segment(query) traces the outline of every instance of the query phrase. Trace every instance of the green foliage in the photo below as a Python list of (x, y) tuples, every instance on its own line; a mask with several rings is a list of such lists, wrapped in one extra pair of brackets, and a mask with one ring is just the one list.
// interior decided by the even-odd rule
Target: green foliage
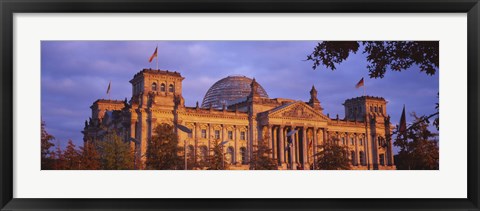
[(55, 168), (54, 167), (54, 161), (53, 156), (54, 158), (54, 152), (49, 149), (55, 145), (51, 142), (51, 141), (55, 139), (54, 137), (45, 130), (45, 122), (42, 121), (41, 124), (41, 169), (46, 170)]
[(115, 132), (112, 131), (106, 134), (103, 140), (98, 141), (98, 150), (100, 153), (100, 158), (102, 166), (102, 169), (109, 170), (126, 170), (133, 169), (134, 159), (134, 155), (129, 143), (123, 141), (121, 137)]
[(429, 122), (424, 120), (422, 117), (418, 117), (414, 112), (412, 115), (415, 119), (404, 134), (398, 134), (396, 139), (394, 145), (400, 148), (400, 150), (397, 156), (396, 165), (397, 169), (408, 170), (439, 170), (439, 150), (437, 138), (438, 134), (433, 133), (428, 129), (429, 125)]
[(307, 60), (313, 61), (313, 70), (322, 65), (332, 70), (336, 69), (335, 64), (339, 64), (348, 58), (349, 54), (358, 52), (361, 43), (364, 47), (363, 53), (367, 56), (369, 75), (372, 78), (383, 78), (388, 68), (394, 71), (401, 71), (409, 68), (414, 64), (419, 66), (421, 72), (425, 72), (428, 76), (435, 74), (439, 66), (439, 41), (365, 41), (361, 42), (355, 41), (325, 41), (318, 44), (310, 55), (307, 56)]
[(50, 159), (51, 159), (53, 163), (52, 168), (52, 169), (57, 170), (64, 170), (65, 168), (65, 161), (64, 154), (60, 147), (61, 146), (57, 146), (55, 151), (51, 153)]
[(213, 145), (210, 149), (211, 153), (209, 153), (209, 154), (206, 165), (207, 170), (225, 170), (229, 169), (229, 165), (224, 156), (223, 149), (224, 148), (221, 144), (220, 140), (213, 140)]
[(146, 169), (167, 170), (183, 169), (184, 168), (181, 157), (178, 155), (180, 150), (178, 146), (178, 140), (173, 127), (167, 124), (161, 124), (154, 128), (153, 135), (151, 139), (148, 142), (146, 153)]
[(278, 165), (275, 159), (274, 159), (270, 157), (273, 153), (271, 149), (268, 147), (267, 142), (268, 138), (265, 139), (267, 140), (259, 141), (257, 146), (254, 146), (255, 150), (253, 151), (253, 155), (251, 160), (250, 161), (250, 169), (255, 170), (276, 170), (278, 169)]
[(80, 169), (80, 154), (76, 148), (75, 144), (73, 144), (72, 140), (69, 140), (65, 151), (63, 155), (64, 161), (64, 169), (67, 170), (76, 170)]
[(88, 141), (86, 142), (85, 142), (83, 147), (81, 147), (80, 160), (81, 158), (80, 169), (85, 170), (97, 170), (101, 168), (100, 156), (94, 142)]
[(318, 146), (319, 152), (315, 154), (315, 164), (314, 169), (323, 170), (347, 170), (351, 169), (351, 161), (349, 158), (348, 148), (345, 146), (339, 146), (337, 138), (331, 138), (330, 140)]

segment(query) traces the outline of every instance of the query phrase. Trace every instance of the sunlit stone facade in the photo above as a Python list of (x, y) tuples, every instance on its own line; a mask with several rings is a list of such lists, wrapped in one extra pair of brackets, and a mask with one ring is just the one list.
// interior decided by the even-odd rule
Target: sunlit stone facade
[[(214, 140), (228, 141), (224, 148), (226, 158), (231, 164), (231, 169), (249, 169), (248, 163), (259, 140), (265, 140), (273, 152), (272, 157), (279, 163), (279, 169), (310, 169), (313, 163), (313, 156), (318, 150), (318, 145), (334, 137), (338, 139), (338, 143), (348, 147), (353, 169), (394, 169), (392, 149), (392, 141), (387, 139), (392, 130), (386, 108), (386, 102), (384, 98), (366, 96), (345, 100), (345, 117), (341, 119), (337, 115), (334, 119), (325, 115), (314, 86), (310, 91), (310, 100), (306, 102), (280, 98), (268, 98), (268, 94), (255, 80), (242, 76), (232, 76), (222, 79), (211, 87), (218, 93), (206, 94), (202, 106), (186, 107), (182, 95), (182, 84), (184, 79), (179, 72), (145, 69), (134, 75), (131, 81), (132, 87), (132, 95), (130, 100), (119, 101), (111, 100), (97, 100), (91, 105), (92, 117), (85, 123), (84, 134), (84, 141), (101, 138), (107, 128), (116, 128), (125, 140), (130, 142), (138, 157), (144, 159), (148, 140), (152, 135), (152, 130), (157, 124), (183, 125), (191, 129), (193, 133), (187, 134), (178, 130), (179, 144), (187, 149), (197, 161), (206, 159)], [(239, 87), (239, 95), (233, 99), (228, 98), (230, 92), (234, 93), (235, 87)], [(299, 131), (294, 135), (287, 138), (288, 133), (293, 130)], [(221, 87), (228, 87), (226, 92), (222, 92)], [(289, 142), (293, 145), (288, 148)]]

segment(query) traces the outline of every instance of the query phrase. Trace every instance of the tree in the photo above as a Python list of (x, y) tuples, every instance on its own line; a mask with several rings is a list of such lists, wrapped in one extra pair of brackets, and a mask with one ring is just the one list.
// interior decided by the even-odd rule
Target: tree
[(131, 150), (129, 142), (124, 142), (120, 136), (114, 131), (110, 131), (105, 135), (104, 139), (98, 142), (98, 149), (100, 153), (100, 158), (102, 166), (102, 169), (111, 170), (128, 170), (133, 169), (134, 165), (134, 157), (133, 150)]
[(148, 140), (148, 143), (146, 153), (146, 169), (169, 170), (182, 169), (183, 165), (182, 160), (178, 154), (180, 150), (178, 146), (178, 140), (174, 130), (173, 126), (166, 124), (161, 124), (154, 128), (154, 130), (152, 138)]
[(50, 141), (55, 139), (54, 137), (45, 130), (45, 122), (42, 121), (41, 124), (41, 169), (45, 170), (52, 169), (53, 169), (54, 166), (52, 156), (54, 152), (49, 149), (55, 145)]
[(64, 170), (65, 168), (65, 161), (64, 154), (60, 147), (60, 146), (57, 145), (56, 148), (56, 150), (50, 154), (50, 159), (52, 160), (53, 164), (52, 169), (57, 170)]
[(267, 143), (268, 137), (266, 140), (260, 141), (259, 141), (257, 147), (256, 145), (256, 150), (253, 151), (253, 155), (251, 160), (250, 163), (250, 169), (255, 170), (277, 170), (278, 166), (276, 160), (270, 157), (273, 153), (272, 151), (273, 150), (268, 147)]
[[(414, 64), (419, 66), (420, 70), (428, 75), (433, 75), (438, 71), (439, 63), (439, 42), (437, 41), (349, 41), (323, 41), (317, 45), (312, 53), (306, 57), (308, 61), (313, 61), (313, 69), (323, 66), (332, 70), (336, 69), (336, 64), (339, 64), (346, 60), (351, 53), (356, 53), (362, 44), (364, 48), (363, 54), (365, 54), (368, 62), (367, 69), (368, 69), (370, 78), (383, 78), (387, 70), (396, 71), (402, 71), (408, 69)], [(425, 115), (420, 118), (425, 122), (429, 122), (430, 118), (434, 118), (434, 126), (439, 130), (439, 113), (438, 111), (439, 105), (437, 102), (435, 106), (436, 112), (430, 115)]]
[(211, 152), (208, 157), (206, 164), (207, 171), (208, 170), (227, 170), (229, 167), (229, 165), (226, 161), (224, 157), (223, 148), (224, 148), (221, 144), (220, 139), (219, 141), (218, 139), (213, 141), (213, 146), (210, 148)]
[(80, 164), (80, 169), (85, 170), (99, 170), (101, 167), (100, 159), (100, 155), (98, 152), (97, 148), (93, 142), (91, 141), (86, 141), (83, 147), (81, 147)]
[(318, 146), (319, 152), (315, 154), (315, 164), (314, 169), (325, 170), (347, 170), (351, 169), (351, 161), (349, 158), (348, 148), (345, 146), (340, 146), (338, 143), (338, 138), (333, 138), (333, 136), (330, 140)]
[(419, 117), (415, 113), (411, 113), (415, 120), (409, 127), (410, 129), (403, 133), (399, 133), (393, 145), (400, 147), (400, 150), (397, 156), (396, 165), (397, 169), (408, 170), (439, 170), (439, 150), (437, 138), (438, 134), (432, 133), (428, 128), (430, 123)]
[(336, 65), (346, 60), (351, 53), (356, 53), (360, 47), (360, 44), (364, 46), (363, 53), (367, 56), (369, 75), (372, 78), (383, 78), (388, 68), (394, 71), (401, 71), (409, 68), (414, 64), (419, 66), (421, 72), (424, 72), (428, 75), (434, 75), (439, 67), (439, 41), (364, 41), (360, 42), (356, 41), (323, 41), (317, 45), (312, 53), (307, 56), (307, 60), (313, 61), (313, 70), (322, 65), (332, 70), (336, 69)]
[(69, 140), (65, 151), (63, 155), (65, 161), (64, 165), (64, 169), (67, 170), (76, 170), (80, 169), (80, 154), (76, 148), (76, 147), (72, 140)]

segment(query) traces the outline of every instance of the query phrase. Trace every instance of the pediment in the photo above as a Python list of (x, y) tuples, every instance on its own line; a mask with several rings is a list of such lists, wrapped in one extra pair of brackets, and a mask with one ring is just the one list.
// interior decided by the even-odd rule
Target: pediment
[(329, 117), (327, 117), (320, 112), (315, 110), (308, 105), (303, 102), (297, 101), (299, 102), (290, 103), (276, 108), (271, 110), (268, 114), (269, 118), (286, 118), (301, 119), (322, 120), (327, 121)]

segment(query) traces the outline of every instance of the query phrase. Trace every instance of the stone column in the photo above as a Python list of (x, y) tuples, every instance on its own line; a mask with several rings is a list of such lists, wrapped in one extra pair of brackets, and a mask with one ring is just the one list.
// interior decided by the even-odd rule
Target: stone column
[[(226, 137), (226, 126), (227, 125), (223, 124), (221, 126), (221, 132), (220, 143), (224, 142), (222, 141), (227, 141), (228, 139), (228, 137)], [(225, 153), (227, 148), (225, 143), (222, 147), (222, 153), (226, 154)], [(226, 158), (225, 159), (226, 161)]]
[(318, 136), (317, 132), (318, 128), (314, 127), (313, 130), (313, 141), (312, 158), (312, 164), (315, 165), (315, 155), (317, 152), (318, 140)]
[[(265, 141), (267, 141), (269, 149), (273, 151), (272, 142), (273, 138), (272, 133), (272, 125), (268, 125), (267, 128), (267, 136)], [(273, 157), (273, 153), (268, 155), (270, 156), (268, 157), (272, 158)]]
[(327, 143), (329, 141), (328, 138), (327, 130), (325, 127), (323, 130), (323, 144)]
[(284, 141), (284, 131), (283, 133), (284, 127), (280, 125), (278, 129), (278, 133), (279, 139), (278, 141), (279, 145), (279, 163), (281, 166), (284, 162), (285, 164), (285, 158), (284, 154), (285, 150)]
[(274, 159), (277, 159), (278, 157), (278, 147), (277, 143), (278, 139), (278, 131), (277, 133), (278, 127), (276, 126), (275, 125), (272, 129), (272, 137), (273, 135), (272, 144), (272, 155)]
[(198, 136), (199, 130), (199, 123), (195, 123), (194, 136), (195, 134), (194, 139), (195, 139), (194, 144), (195, 144), (194, 149), (194, 159), (195, 163), (197, 160), (198, 148), (199, 134)]
[(354, 141), (355, 145), (355, 165), (358, 166), (360, 162), (359, 156), (358, 143), (358, 134), (355, 134), (354, 139), (355, 143)]
[(380, 165), (379, 162), (378, 144), (378, 138), (377, 134), (374, 134), (372, 140), (373, 138), (372, 145), (372, 163), (375, 165), (373, 166), (378, 166)]
[(211, 146), (211, 144), (213, 136), (212, 132), (213, 130), (213, 126), (212, 124), (208, 124), (207, 133), (208, 143), (207, 147), (209, 156), (211, 154), (210, 150)]
[(303, 156), (302, 163), (302, 168), (305, 169), (308, 162), (308, 156), (307, 152), (308, 148), (308, 140), (306, 131), (307, 131), (306, 127), (302, 127), (301, 131), (302, 133), (302, 158)]
[(298, 163), (300, 162), (300, 148), (299, 137), (300, 139), (299, 135), (301, 131), (297, 131), (297, 133), (295, 135), (295, 157), (294, 155), (295, 159), (295, 162)]
[[(291, 159), (292, 164), (291, 168), (295, 170), (297, 165), (297, 149), (298, 147), (296, 146), (297, 142), (297, 134), (295, 134), (290, 137), (292, 145), (291, 148)], [(291, 129), (292, 131), (296, 129), (292, 125)]]
[(238, 132), (238, 126), (236, 125), (235, 124), (233, 133), (234, 137), (233, 136), (234, 140), (234, 159), (233, 159), (235, 164), (237, 163), (237, 159), (239, 151), (240, 151), (238, 145), (238, 141), (239, 137)]

